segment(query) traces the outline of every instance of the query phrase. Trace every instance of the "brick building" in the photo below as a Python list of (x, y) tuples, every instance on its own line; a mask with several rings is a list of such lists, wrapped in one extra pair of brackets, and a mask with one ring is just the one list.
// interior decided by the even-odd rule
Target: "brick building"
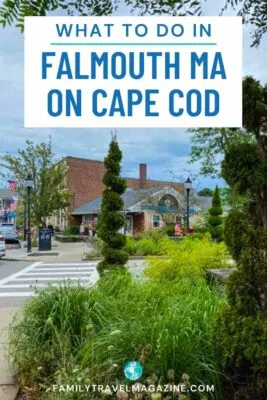
[[(105, 169), (103, 161), (93, 160), (68, 156), (64, 161), (67, 165), (67, 174), (65, 180), (65, 185), (73, 194), (72, 200), (68, 210), (59, 210), (54, 217), (48, 219), (48, 222), (62, 230), (69, 224), (75, 225), (79, 225), (82, 221), (86, 224), (93, 219), (97, 218), (101, 202), (101, 197), (104, 186), (102, 182)], [(138, 207), (141, 200), (144, 208), (144, 202), (152, 198), (157, 198), (157, 201), (162, 201), (158, 197), (160, 193), (168, 196), (179, 204), (181, 213), (184, 212), (184, 200), (185, 192), (183, 183), (153, 180), (147, 178), (147, 165), (143, 163), (139, 165), (139, 176), (136, 178), (125, 178), (127, 182), (127, 190), (124, 197), (125, 209), (125, 213), (127, 213), (127, 220), (129, 227), (129, 231), (134, 232), (149, 229), (154, 226), (160, 225), (157, 214), (151, 210), (142, 210)], [(192, 192), (193, 197), (199, 196)]]
[[(82, 158), (67, 156), (64, 161), (68, 167), (65, 182), (66, 187), (72, 192), (73, 196), (68, 210), (59, 210), (54, 216), (47, 219), (47, 223), (51, 223), (55, 226), (62, 230), (69, 224), (78, 225), (81, 223), (81, 217), (76, 215), (72, 215), (73, 211), (84, 204), (89, 202), (102, 194), (104, 187), (102, 182), (105, 169), (103, 161), (93, 160)], [(169, 185), (182, 194), (184, 191), (184, 185), (180, 183), (153, 180), (147, 179), (147, 165), (143, 163), (139, 165), (139, 177), (135, 178), (126, 178), (128, 188), (137, 189), (143, 189)]]
[[(103, 161), (99, 161), (73, 157), (67, 157), (65, 161), (68, 167), (68, 171), (66, 179), (66, 184), (69, 189), (73, 193), (73, 197), (71, 207), (71, 211), (85, 203), (89, 202), (101, 194), (104, 188), (102, 181), (105, 170), (104, 163)], [(168, 185), (182, 193), (184, 192), (184, 184), (172, 182), (152, 180), (147, 178), (147, 164), (139, 164), (139, 178), (126, 178), (128, 187), (134, 189), (142, 189)]]

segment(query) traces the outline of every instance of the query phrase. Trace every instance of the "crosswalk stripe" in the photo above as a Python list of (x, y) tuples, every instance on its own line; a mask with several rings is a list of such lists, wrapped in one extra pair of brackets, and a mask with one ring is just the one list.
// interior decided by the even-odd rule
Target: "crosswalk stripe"
[(49, 282), (52, 286), (57, 287), (65, 283), (78, 283), (82, 286), (89, 287), (95, 283), (98, 279), (97, 264), (96, 262), (90, 263), (51, 263), (47, 264), (42, 262), (36, 262), (17, 272), (1, 280), (0, 281), (0, 298), (7, 297), (29, 297), (35, 295), (35, 288), (39, 288), (42, 289), (48, 286)]
[[(64, 275), (61, 276), (63, 277), (37, 277), (31, 278), (33, 277), (25, 278), (17, 278), (16, 281), (49, 281), (53, 280), (58, 281), (63, 281), (64, 279)], [(76, 281), (83, 280), (90, 280), (90, 277), (86, 277), (70, 276), (66, 276), (66, 279), (64, 280), (78, 280)], [(1, 289), (1, 285), (0, 287)]]
[(31, 272), (31, 271), (26, 273), (25, 275), (27, 276), (32, 275), (36, 276), (49, 275), (47, 276), (56, 275), (60, 275), (58, 276), (65, 275), (84, 275), (91, 274), (91, 271), (81, 272), (83, 271), (75, 271), (69, 272), (68, 270), (66, 273), (64, 269), (62, 272)]
[(27, 272), (33, 269), (37, 266), (43, 264), (40, 262), (36, 262), (32, 264), (19, 271), (0, 280), (0, 287), (6, 283), (7, 282), (17, 279), (17, 277), (22, 275)]
[(4, 292), (0, 293), (0, 297), (29, 297), (34, 296), (37, 294), (34, 292), (9, 292), (3, 293)]
[(76, 263), (67, 263), (69, 262), (63, 263), (45, 263), (45, 264), (41, 262), (40, 264), (44, 265), (45, 266), (56, 266), (54, 265), (61, 266), (82, 266), (91, 265), (95, 265), (98, 263), (94, 262), (90, 262)]
[(92, 267), (70, 267), (64, 268), (62, 267), (58, 268), (56, 267), (52, 268), (48, 268), (45, 267), (41, 268), (36, 268), (33, 270), (38, 272), (41, 271), (74, 271), (92, 271), (95, 269)]

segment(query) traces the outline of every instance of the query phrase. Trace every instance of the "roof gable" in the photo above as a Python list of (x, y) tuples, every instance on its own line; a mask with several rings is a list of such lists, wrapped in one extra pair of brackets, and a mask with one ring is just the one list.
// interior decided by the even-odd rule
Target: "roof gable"
[[(133, 190), (128, 188), (124, 193), (122, 197), (124, 204), (124, 211), (133, 211), (136, 206), (144, 201), (149, 198), (150, 198), (156, 194), (162, 192), (163, 188), (161, 187), (153, 187), (149, 188)], [(72, 214), (75, 215), (92, 214), (97, 213), (100, 211), (102, 199), (102, 196), (98, 196), (98, 197), (91, 201), (82, 205), (74, 210)], [(174, 189), (170, 188), (177, 193)]]

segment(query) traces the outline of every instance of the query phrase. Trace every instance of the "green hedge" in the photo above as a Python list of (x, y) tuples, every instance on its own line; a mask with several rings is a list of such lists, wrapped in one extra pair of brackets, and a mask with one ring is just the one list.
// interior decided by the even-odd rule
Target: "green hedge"
[(64, 229), (63, 234), (65, 236), (75, 235), (79, 235), (80, 233), (80, 227), (76, 225), (70, 225), (68, 226)]

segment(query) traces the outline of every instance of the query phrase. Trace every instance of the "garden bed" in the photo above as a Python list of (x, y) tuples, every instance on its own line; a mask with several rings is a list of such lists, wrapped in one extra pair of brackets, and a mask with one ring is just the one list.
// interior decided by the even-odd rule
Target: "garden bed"
[(29, 257), (50, 256), (58, 256), (59, 254), (58, 252), (54, 252), (40, 251), (36, 251), (38, 252), (34, 252), (27, 255)]
[(61, 235), (55, 235), (54, 238), (56, 240), (63, 243), (81, 242), (85, 241), (84, 240), (84, 237), (82, 237), (79, 235), (67, 235), (69, 236)]
[[(172, 384), (190, 380), (194, 384), (201, 381), (216, 386), (216, 400), (221, 399), (221, 383), (222, 377), (213, 339), (213, 324), (215, 315), (221, 310), (225, 303), (224, 296), (215, 289), (210, 289), (203, 279), (197, 281), (181, 278), (171, 282), (162, 282), (152, 279), (142, 282), (136, 282), (127, 274), (122, 274), (114, 271), (103, 278), (90, 291), (86, 288), (66, 282), (60, 288), (52, 287), (45, 289), (26, 303), (22, 317), (12, 324), (10, 338), (10, 353), (18, 368), (20, 381), (27, 382), (26, 391), (30, 398), (49, 400), (64, 399), (67, 393), (49, 393), (45, 391), (53, 383), (62, 385), (77, 382), (83, 387), (88, 381), (101, 385), (127, 384), (130, 388), (133, 383), (126, 381), (122, 370), (126, 361), (136, 360), (143, 366), (143, 374), (139, 381), (144, 385), (155, 384)], [(109, 394), (98, 393), (88, 397), (97, 400), (134, 399), (122, 391), (121, 396)], [(161, 397), (143, 396), (137, 399), (168, 399), (167, 394)], [(68, 393), (68, 400), (77, 400), (77, 393)], [(88, 393), (79, 393), (79, 399), (87, 399)]]
[[(139, 381), (146, 386), (148, 382), (172, 384), (190, 380), (194, 384), (201, 381), (216, 386), (215, 400), (224, 398), (222, 394), (223, 379), (220, 361), (218, 358), (215, 331), (215, 319), (226, 303), (224, 291), (216, 285), (209, 285), (206, 281), (206, 269), (227, 267), (227, 254), (225, 245), (212, 242), (209, 235), (199, 236), (186, 236), (183, 240), (175, 242), (166, 236), (154, 233), (150, 235), (127, 239), (127, 249), (130, 260), (146, 260), (144, 274), (144, 279), (137, 279), (131, 269), (111, 269), (90, 289), (83, 287), (76, 283), (66, 281), (59, 287), (49, 287), (27, 301), (22, 319), (13, 323), (10, 338), (10, 353), (17, 367), (21, 381), (26, 382), (30, 390), (38, 388), (34, 397), (43, 400), (64, 400), (64, 393), (55, 396), (45, 393), (46, 388), (52, 384), (76, 382), (84, 386), (88, 381), (103, 385), (126, 384), (123, 368), (126, 361), (138, 361), (143, 366), (143, 374)], [(135, 399), (124, 391), (121, 395), (96, 393), (88, 396), (93, 400)], [(94, 250), (85, 258), (97, 261), (101, 259), (102, 242), (97, 236), (93, 241)], [(166, 395), (156, 397), (146, 393), (146, 397), (138, 397), (138, 400), (171, 399)], [(68, 393), (68, 400), (76, 400), (75, 394)], [(198, 400), (211, 399), (199, 395), (193, 398)], [(79, 394), (79, 399), (84, 400), (88, 394)], [(139, 251), (146, 255), (136, 255)], [(182, 398), (190, 400), (188, 396)]]

